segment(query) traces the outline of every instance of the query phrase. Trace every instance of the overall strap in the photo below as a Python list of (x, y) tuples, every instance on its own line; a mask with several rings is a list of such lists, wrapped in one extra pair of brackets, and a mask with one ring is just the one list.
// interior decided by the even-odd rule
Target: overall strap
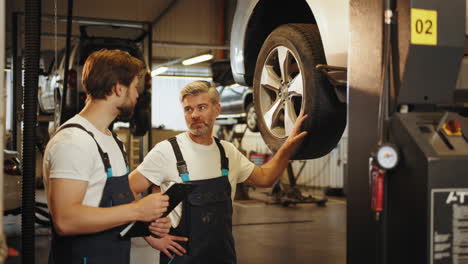
[(74, 123), (68, 123), (70, 124), (66, 124), (59, 128), (59, 130), (54, 134), (56, 134), (64, 129), (69, 128), (77, 128), (82, 130), (89, 134), (92, 137), (96, 144), (103, 163), (105, 172), (107, 175), (107, 177), (112, 177), (112, 170), (109, 158), (107, 153), (104, 152), (96, 140), (93, 133), (84, 128), (82, 125)]
[(228, 176), (229, 168), (229, 161), (225, 153), (224, 147), (222, 145), (220, 141), (217, 137), (214, 137), (214, 139), (218, 147), (220, 152), (221, 168), (222, 176)]
[(188, 182), (190, 181), (189, 174), (186, 163), (181, 152), (179, 145), (178, 145), (176, 137), (171, 137), (173, 138), (168, 139), (173, 149), (177, 162), (177, 167), (179, 174), (180, 177), (182, 178), (183, 182)]
[(131, 171), (129, 169), (127, 154), (125, 150), (123, 142), (118, 138), (116, 133), (112, 131), (112, 135), (113, 137), (120, 149), (125, 163), (126, 164), (127, 172)]

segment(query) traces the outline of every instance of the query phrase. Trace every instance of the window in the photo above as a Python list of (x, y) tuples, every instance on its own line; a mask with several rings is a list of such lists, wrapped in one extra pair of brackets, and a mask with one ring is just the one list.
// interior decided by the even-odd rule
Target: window
[(13, 77), (12, 71), (8, 71), (6, 72), (5, 73), (5, 78), (6, 98), (6, 131), (8, 131), (12, 130), (12, 120), (13, 96), (12, 79), (12, 75)]

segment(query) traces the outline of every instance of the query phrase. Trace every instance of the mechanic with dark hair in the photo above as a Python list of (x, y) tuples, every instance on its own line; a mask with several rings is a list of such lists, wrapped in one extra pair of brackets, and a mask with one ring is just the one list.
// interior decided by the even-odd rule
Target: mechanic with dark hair
[[(160, 186), (164, 192), (174, 183), (186, 182), (197, 186), (184, 202), (172, 211), (169, 217), (174, 228), (170, 233), (177, 236), (188, 237), (188, 242), (184, 244), (187, 254), (170, 256), (166, 251), (160, 258), (160, 264), (169, 263), (173, 264), (226, 263), (232, 264), (237, 262), (234, 242), (232, 234), (232, 202), (235, 192), (236, 184), (244, 181), (255, 186), (271, 186), (283, 172), (287, 165), (297, 146), (308, 132), (300, 132), (301, 126), (307, 116), (299, 116), (290, 135), (283, 145), (269, 162), (260, 167), (256, 166), (238, 151), (232, 143), (221, 141), (212, 136), (213, 128), (216, 117), (220, 114), (219, 94), (213, 84), (205, 81), (195, 81), (182, 88), (180, 99), (189, 131), (156, 145), (145, 158), (142, 164), (130, 174), (130, 184), (135, 191), (142, 192), (153, 184)], [(161, 240), (170, 240), (172, 236), (167, 235)]]
[(88, 99), (84, 109), (61, 126), (48, 144), (45, 152), (43, 165), (44, 181), (48, 202), (53, 222), (51, 247), (49, 263), (63, 264), (74, 263), (130, 263), (130, 240), (120, 238), (119, 234), (123, 226), (132, 221), (156, 221), (152, 229), (155, 234), (163, 236), (169, 232), (170, 222), (168, 218), (160, 218), (167, 209), (168, 197), (161, 194), (150, 194), (136, 202), (128, 180), (129, 170), (126, 153), (122, 143), (107, 127), (119, 116), (131, 116), (138, 97), (137, 85), (140, 77), (144, 72), (144, 63), (123, 51), (102, 49), (93, 53), (87, 59), (83, 69), (82, 80)]

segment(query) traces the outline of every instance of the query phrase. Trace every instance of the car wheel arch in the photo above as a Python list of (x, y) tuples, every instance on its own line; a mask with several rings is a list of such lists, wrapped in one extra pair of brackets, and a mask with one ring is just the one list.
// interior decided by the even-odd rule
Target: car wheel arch
[[(293, 23), (303, 23), (316, 24), (315, 17), (307, 1), (303, 0), (291, 1), (291, 4), (285, 5), (280, 2), (265, 0), (260, 0), (255, 7), (249, 19), (245, 32), (244, 55), (244, 64), (245, 72), (244, 79), (247, 85), (252, 86), (256, 61), (261, 48), (264, 42), (270, 33), (278, 27), (284, 24)], [(265, 18), (265, 14), (272, 9), (274, 12), (282, 12), (292, 15), (289, 17), (271, 15)], [(268, 19), (270, 17), (275, 17), (275, 19)]]

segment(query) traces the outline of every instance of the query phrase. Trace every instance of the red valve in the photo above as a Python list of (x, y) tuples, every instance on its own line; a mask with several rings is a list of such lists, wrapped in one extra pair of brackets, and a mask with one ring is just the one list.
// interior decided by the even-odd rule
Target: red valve
[(449, 136), (460, 136), (462, 135), (462, 131), (460, 122), (457, 120), (450, 120), (444, 124), (443, 127), (444, 132)]

